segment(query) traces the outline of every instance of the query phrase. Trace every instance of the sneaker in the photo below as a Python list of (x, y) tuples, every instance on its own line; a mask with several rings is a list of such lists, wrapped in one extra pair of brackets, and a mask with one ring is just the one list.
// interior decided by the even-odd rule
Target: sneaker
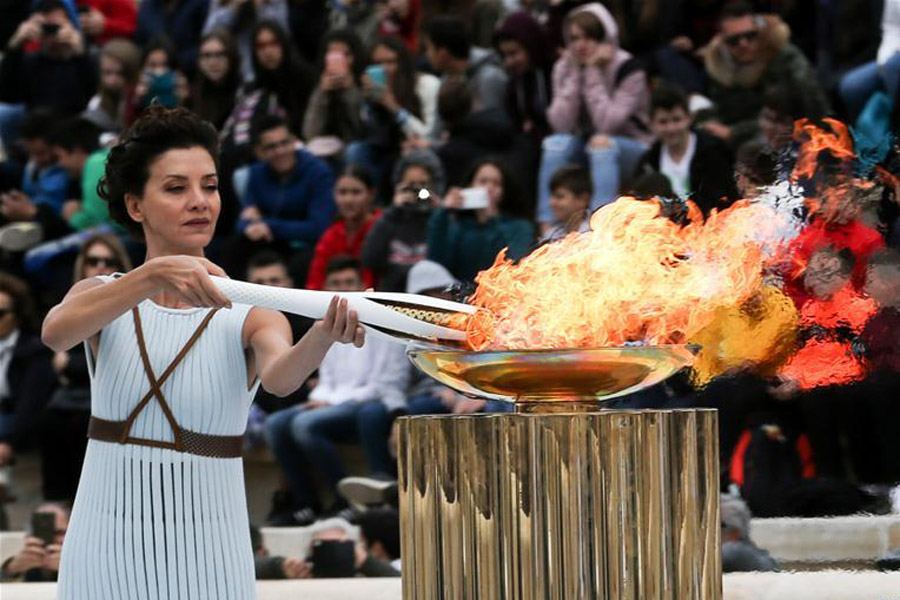
[(38, 244), (42, 239), (43, 233), (42, 228), (39, 224), (31, 222), (15, 222), (0, 228), (0, 248), (4, 249), (11, 252), (22, 252)]
[(396, 480), (378, 477), (348, 477), (341, 480), (338, 484), (338, 491), (352, 506), (362, 509), (367, 507), (388, 504), (395, 505), (398, 497), (398, 486)]

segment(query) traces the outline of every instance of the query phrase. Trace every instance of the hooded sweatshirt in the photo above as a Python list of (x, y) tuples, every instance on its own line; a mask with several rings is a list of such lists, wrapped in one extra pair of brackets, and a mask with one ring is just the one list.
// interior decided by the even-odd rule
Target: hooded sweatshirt
[[(605, 42), (612, 44), (615, 48), (614, 56), (602, 67), (593, 66), (583, 67), (564, 55), (554, 64), (552, 80), (553, 100), (547, 112), (547, 118), (554, 132), (585, 135), (599, 134), (624, 136), (648, 143), (652, 138), (648, 125), (649, 95), (646, 75), (629, 53), (619, 47), (618, 27), (611, 13), (600, 3), (592, 3), (571, 11), (570, 16), (582, 12), (589, 12), (600, 20), (606, 32)], [(564, 37), (568, 43), (568, 23), (564, 27)]]
[(529, 56), (530, 69), (524, 73), (510, 76), (506, 91), (506, 110), (520, 131), (539, 141), (551, 132), (546, 115), (552, 96), (551, 71), (553, 63), (549, 41), (543, 28), (529, 12), (521, 11), (512, 14), (503, 21), (494, 35), (495, 45), (499, 47), (501, 41), (510, 40), (518, 42)]

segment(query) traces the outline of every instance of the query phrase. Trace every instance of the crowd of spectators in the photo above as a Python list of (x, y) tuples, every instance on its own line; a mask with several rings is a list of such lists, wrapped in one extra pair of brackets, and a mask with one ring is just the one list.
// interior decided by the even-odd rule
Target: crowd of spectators
[[(692, 0), (603, 1), (470, 0), (452, 3), (415, 0), (31, 0), (0, 3), (0, 469), (10, 464), (19, 452), (40, 451), (45, 500), (70, 503), (77, 487), (90, 408), (90, 367), (81, 347), (53, 355), (38, 339), (40, 317), (77, 279), (129, 269), (143, 260), (143, 247), (115, 222), (97, 191), (109, 146), (151, 104), (189, 107), (220, 131), (219, 185), (222, 210), (208, 256), (234, 277), (268, 285), (335, 291), (375, 290), (448, 296), (463, 294), (503, 248), (516, 260), (540, 245), (589, 228), (590, 213), (623, 194), (693, 199), (705, 216), (782, 179), (794, 160), (793, 122), (835, 116), (870, 134), (870, 150), (885, 156), (891, 132), (900, 132), (900, 0), (848, 3)], [(308, 386), (286, 399), (260, 392), (248, 423), (247, 446), (267, 445), (284, 472), (283, 487), (274, 492), (269, 525), (299, 525), (332, 515), (361, 519), (360, 527), (327, 522), (320, 539), (358, 542), (354, 573), (394, 574), (400, 549), (383, 526), (390, 509), (358, 513), (367, 505), (391, 504), (389, 480), (396, 476), (394, 423), (397, 415), (504, 410), (495, 403), (461, 396), (413, 372), (400, 347), (371, 336), (364, 348), (334, 347)], [(810, 270), (841, 281), (823, 290), (808, 276), (796, 280), (798, 309), (816, 310), (851, 282), (881, 306), (871, 347), (883, 346), (883, 371), (897, 373), (900, 340), (897, 201), (887, 190), (879, 208), (853, 220), (819, 219), (822, 244), (808, 253)], [(803, 425), (810, 399), (793, 389), (731, 382), (730, 387), (709, 386), (704, 395), (740, 393), (723, 424), (723, 470), (733, 475), (733, 448), (763, 452), (777, 440), (799, 448), (809, 436), (830, 482), (815, 489), (857, 498), (843, 505), (866, 510), (877, 494), (862, 484), (891, 484), (900, 479), (900, 464), (846, 466), (832, 428), (823, 434), (820, 416)], [(29, 537), (24, 554), (2, 567), (4, 575), (50, 578), (59, 548)], [(335, 444), (361, 443), (373, 481), (360, 503), (340, 485), (348, 473)], [(750, 417), (785, 397), (797, 406), (777, 435)], [(265, 566), (260, 545), (258, 567), (289, 578), (313, 575), (311, 563), (283, 557)], [(864, 392), (886, 397), (898, 389), (895, 376), (865, 384)], [(895, 448), (867, 446), (885, 462), (900, 456)], [(296, 338), (310, 326), (306, 319), (290, 318)], [(44, 509), (58, 515), (64, 532), (65, 508), (55, 503)], [(736, 526), (733, 542), (745, 542), (746, 530)]]

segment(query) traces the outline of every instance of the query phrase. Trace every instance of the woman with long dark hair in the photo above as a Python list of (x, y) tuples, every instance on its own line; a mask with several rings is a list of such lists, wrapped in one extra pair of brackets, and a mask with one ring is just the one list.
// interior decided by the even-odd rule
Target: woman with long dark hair
[(211, 122), (217, 129), (222, 127), (234, 108), (238, 91), (242, 83), (237, 47), (232, 36), (223, 30), (214, 30), (202, 37), (198, 54), (198, 67), (191, 98), (191, 108), (203, 119)]
[(60, 599), (181, 598), (255, 599), (256, 589), (240, 451), (249, 408), (259, 384), (281, 396), (298, 389), (335, 342), (363, 344), (364, 332), (344, 301), (333, 301), (326, 316), (292, 347), (289, 321), (280, 313), (228, 302), (210, 278), (226, 274), (203, 255), (211, 240), (220, 209), (217, 162), (218, 138), (215, 128), (184, 109), (167, 110), (155, 105), (134, 123), (110, 152), (101, 188), (112, 217), (147, 244), (145, 263), (125, 275), (89, 278), (77, 283), (44, 320), (42, 342), (59, 353), (83, 342), (91, 365), (92, 404), (87, 453), (62, 556), (58, 592)]
[(388, 166), (395, 161), (404, 142), (409, 139), (427, 137), (433, 132), (437, 113), (437, 98), (441, 81), (435, 76), (418, 72), (415, 67), (415, 59), (401, 39), (394, 37), (382, 37), (373, 45), (370, 54), (370, 67), (362, 77), (361, 81), (365, 99), (361, 112), (362, 126), (361, 139), (348, 145), (345, 154), (345, 161), (349, 164), (363, 164), (372, 171), (383, 197), (389, 183)]

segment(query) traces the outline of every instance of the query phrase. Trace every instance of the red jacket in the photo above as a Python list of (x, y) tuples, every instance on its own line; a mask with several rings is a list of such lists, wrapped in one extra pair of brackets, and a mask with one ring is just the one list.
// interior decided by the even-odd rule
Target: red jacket
[(77, 6), (89, 6), (103, 14), (106, 20), (103, 33), (92, 41), (101, 45), (113, 38), (132, 38), (136, 27), (137, 9), (135, 0), (77, 0)]
[[(381, 211), (376, 209), (352, 238), (348, 239), (345, 221), (340, 220), (329, 227), (322, 235), (316, 245), (313, 258), (309, 268), (306, 289), (319, 290), (323, 288), (326, 276), (326, 268), (329, 261), (336, 256), (350, 256), (359, 259), (365, 238), (372, 227), (381, 215)], [(363, 281), (366, 288), (374, 287), (374, 277), (371, 271), (367, 269), (362, 269)]]

